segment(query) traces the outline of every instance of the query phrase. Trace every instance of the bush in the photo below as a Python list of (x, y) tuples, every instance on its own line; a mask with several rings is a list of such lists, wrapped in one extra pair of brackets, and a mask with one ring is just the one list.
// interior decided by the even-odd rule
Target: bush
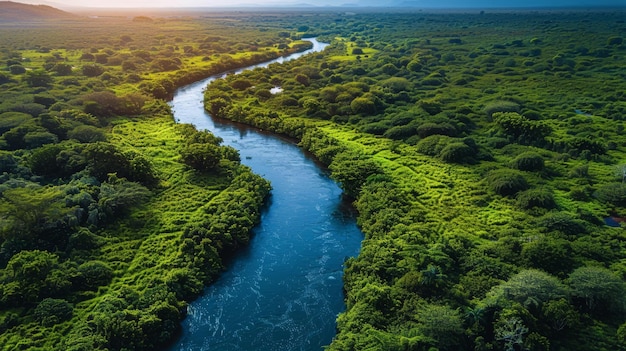
[(537, 143), (543, 141), (545, 137), (552, 132), (552, 128), (543, 122), (541, 121), (532, 121), (521, 115), (516, 112), (496, 112), (492, 115), (497, 126), (502, 132), (510, 137), (514, 141), (527, 145)]
[(97, 64), (87, 64), (82, 66), (82, 74), (88, 77), (95, 77), (99, 76), (104, 73), (105, 69), (101, 65)]
[(5, 112), (0, 114), (0, 135), (30, 120), (33, 118), (30, 114), (19, 112)]
[(557, 212), (555, 213), (548, 213), (539, 220), (538, 225), (548, 231), (558, 231), (567, 235), (580, 235), (588, 232), (584, 222), (572, 214), (567, 212)]
[(611, 184), (606, 184), (599, 187), (594, 194), (600, 201), (608, 203), (613, 205), (622, 207), (626, 206), (626, 184), (622, 183), (609, 183)]
[(505, 196), (510, 196), (515, 194), (520, 191), (526, 190), (529, 186), (524, 176), (517, 171), (509, 169), (499, 169), (490, 172), (487, 176), (487, 181), (492, 190), (493, 190), (500, 195)]
[(455, 136), (458, 133), (455, 127), (449, 123), (439, 123), (427, 122), (417, 127), (417, 133), (421, 138), (425, 138), (429, 136), (438, 134), (439, 135)]
[(463, 142), (454, 142), (445, 146), (440, 152), (439, 156), (444, 162), (451, 163), (469, 163), (474, 162), (475, 150)]
[(46, 298), (39, 303), (35, 309), (34, 314), (35, 318), (43, 325), (48, 327), (70, 319), (73, 314), (73, 306), (63, 299)]
[(390, 128), (382, 134), (386, 138), (397, 140), (403, 140), (408, 138), (414, 135), (416, 135), (417, 131), (415, 127), (409, 125), (405, 126), (397, 126)]
[(361, 114), (370, 115), (376, 113), (376, 107), (375, 102), (371, 99), (363, 97), (357, 97), (349, 104), (353, 113), (357, 114)]
[(542, 156), (534, 152), (526, 152), (517, 156), (513, 161), (512, 166), (518, 170), (527, 171), (539, 171), (543, 170), (544, 166), (544, 160)]
[(91, 143), (101, 141), (105, 141), (106, 137), (103, 131), (99, 128), (93, 126), (85, 125), (81, 125), (68, 132), (68, 138), (77, 140), (82, 143)]
[(97, 290), (99, 286), (107, 285), (113, 277), (113, 270), (103, 262), (99, 261), (90, 261), (82, 264), (78, 267), (78, 270), (80, 275), (78, 279), (78, 288), (81, 290)]
[(553, 194), (551, 190), (547, 188), (537, 188), (528, 190), (522, 192), (517, 195), (517, 201), (519, 206), (524, 209), (529, 209), (537, 207), (540, 208), (551, 209), (556, 207), (556, 203)]
[(416, 151), (422, 154), (432, 156), (438, 156), (440, 153), (451, 140), (454, 140), (450, 137), (441, 135), (434, 135), (427, 137), (417, 143), (416, 147)]
[(213, 144), (206, 144), (194, 143), (186, 146), (181, 152), (181, 158), (182, 162), (191, 167), (202, 172), (206, 172), (214, 170), (218, 167), (221, 156), (220, 147)]
[(16, 75), (20, 74), (24, 74), (26, 71), (26, 70), (22, 65), (16, 64), (15, 65), (11, 65), (9, 68), (10, 73)]
[(516, 103), (508, 101), (496, 101), (491, 103), (490, 103), (485, 106), (484, 110), (486, 114), (489, 118), (492, 118), (494, 113), (501, 112), (520, 112), (520, 106)]
[(62, 149), (61, 145), (54, 144), (44, 146), (33, 151), (29, 159), (29, 165), (33, 173), (38, 175), (45, 176), (50, 176), (56, 174), (58, 171), (57, 161), (56, 160), (58, 155)]

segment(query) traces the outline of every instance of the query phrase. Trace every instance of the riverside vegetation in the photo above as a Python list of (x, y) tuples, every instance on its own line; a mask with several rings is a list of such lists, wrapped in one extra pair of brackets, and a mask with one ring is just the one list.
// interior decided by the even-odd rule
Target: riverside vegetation
[[(301, 60), (213, 82), (206, 91), (205, 105), (212, 114), (294, 137), (326, 164), (347, 195), (354, 198), (365, 239), (358, 257), (347, 262), (344, 277), (347, 311), (338, 317), (338, 334), (328, 350), (621, 350), (626, 347), (624, 230), (605, 225), (604, 218), (624, 216), (626, 203), (624, 123), (626, 104), (623, 64), (626, 52), (622, 37), (626, 28), (622, 12), (571, 12), (443, 14), (362, 14), (334, 17), (334, 22), (312, 25), (304, 35), (320, 35), (332, 44), (324, 53), (311, 55)], [(279, 86), (283, 92), (271, 94), (272, 87)]]
[(1, 26), (0, 49), (5, 71), (0, 73), (1, 223), (0, 345), (5, 349), (138, 350), (161, 347), (175, 335), (186, 304), (223, 269), (222, 259), (246, 241), (270, 186), (239, 163), (237, 152), (207, 132), (175, 124), (165, 103), (176, 87), (209, 75), (305, 48), (301, 36), (316, 36), (332, 44), (325, 52), (214, 82), (207, 90), (204, 103), (211, 114), (293, 137), (325, 163), (354, 202), (365, 237), (359, 257), (347, 261), (344, 279), (347, 309), (337, 320), (338, 334), (328, 350), (618, 350), (626, 348), (624, 230), (605, 225), (604, 218), (626, 214), (624, 119), (626, 113), (623, 12), (565, 11), (516, 13), (358, 13), (308, 12), (215, 14), (202, 19), (134, 17), (48, 23), (27, 27)]

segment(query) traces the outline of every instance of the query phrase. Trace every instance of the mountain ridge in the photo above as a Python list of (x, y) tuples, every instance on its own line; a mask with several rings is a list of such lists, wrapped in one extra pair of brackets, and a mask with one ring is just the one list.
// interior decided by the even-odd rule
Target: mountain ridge
[(73, 14), (48, 5), (33, 5), (10, 1), (0, 1), (0, 23), (13, 22), (18, 22), (39, 21), (44, 20), (67, 19), (76, 18), (77, 16)]

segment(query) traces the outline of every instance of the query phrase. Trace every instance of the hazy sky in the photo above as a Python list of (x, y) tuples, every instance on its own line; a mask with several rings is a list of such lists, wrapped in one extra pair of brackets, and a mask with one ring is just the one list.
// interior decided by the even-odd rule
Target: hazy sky
[(242, 0), (104, 0), (12, 0), (18, 2), (37, 4), (46, 4), (54, 6), (103, 7), (202, 7), (225, 6), (235, 6), (239, 4), (258, 5), (278, 5), (309, 4), (321, 6), (336, 6), (346, 4), (358, 4), (366, 6), (377, 6), (386, 7), (404, 3), (409, 3), (418, 7), (431, 8), (435, 7), (462, 8), (480, 7), (484, 8), (499, 7), (538, 7), (584, 6), (615, 6), (626, 7), (626, 0), (503, 0), (472, 0), (468, 1), (458, 0), (385, 0), (381, 1), (367, 0)]

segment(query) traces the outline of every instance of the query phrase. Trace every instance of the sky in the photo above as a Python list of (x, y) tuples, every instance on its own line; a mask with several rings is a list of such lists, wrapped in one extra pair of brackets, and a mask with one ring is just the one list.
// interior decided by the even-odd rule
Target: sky
[(36, 4), (45, 4), (57, 7), (81, 7), (134, 8), (175, 7), (234, 7), (240, 5), (289, 5), (304, 4), (320, 6), (335, 6), (347, 4), (358, 4), (364, 6), (390, 7), (408, 3), (416, 7), (431, 8), (481, 8), (504, 7), (555, 7), (598, 6), (613, 6), (626, 7), (626, 0), (503, 0), (394, 0), (379, 1), (369, 0), (240, 0), (119, 0), (11, 0), (17, 2)]

